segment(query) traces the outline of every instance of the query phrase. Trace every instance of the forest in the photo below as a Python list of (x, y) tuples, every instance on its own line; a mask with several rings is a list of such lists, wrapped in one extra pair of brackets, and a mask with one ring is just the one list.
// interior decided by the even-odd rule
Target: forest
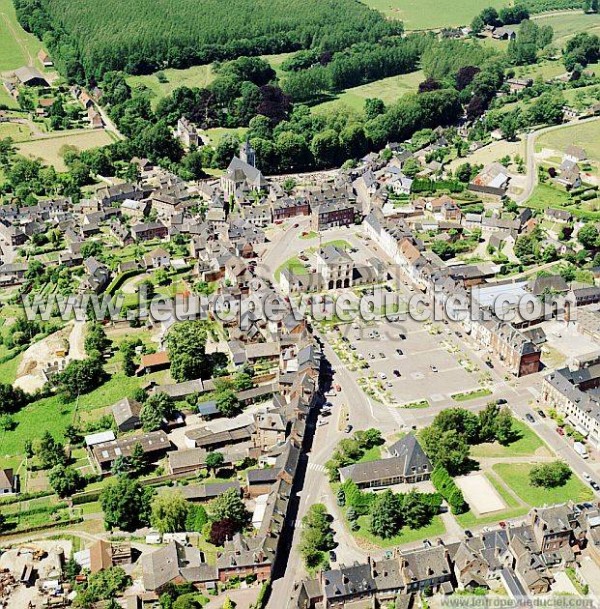
[(89, 0), (14, 0), (19, 20), (26, 31), (32, 32), (45, 41), (61, 74), (80, 82), (99, 79), (109, 70), (123, 70), (132, 74), (149, 73), (164, 67), (182, 68), (240, 56), (283, 52), (312, 48), (331, 51), (341, 50), (357, 42), (376, 42), (384, 37), (402, 32), (402, 23), (387, 21), (381, 14), (354, 0), (231, 0), (226, 3), (215, 0), (129, 0), (107, 0), (100, 2)]

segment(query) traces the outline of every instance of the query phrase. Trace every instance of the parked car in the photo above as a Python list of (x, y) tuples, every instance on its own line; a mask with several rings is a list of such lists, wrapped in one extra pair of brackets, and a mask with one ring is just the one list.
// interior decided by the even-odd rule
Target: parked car
[(507, 524), (505, 521), (501, 521), (498, 523), (501, 528), (506, 528)]
[(402, 333), (399, 334), (399, 339), (402, 340), (406, 340), (406, 335)]
[(349, 434), (352, 430), (353, 429), (352, 425), (347, 425), (344, 430), (344, 433)]
[(335, 562), (337, 561), (337, 557), (335, 551), (331, 550), (329, 552), (329, 558), (330, 562)]
[(496, 400), (496, 404), (499, 405), (503, 405), (507, 404), (507, 400), (503, 398), (500, 398)]
[(318, 427), (324, 426), (328, 424), (328, 421), (323, 419), (320, 419), (317, 424)]
[(433, 365), (431, 365), (430, 368), (432, 372), (437, 373), (439, 371), (437, 367)]
[(470, 530), (466, 530), (464, 531), (465, 535), (468, 539), (473, 538), (473, 534)]
[(396, 352), (398, 356), (402, 356), (403, 355), (403, 351), (400, 349), (396, 349)]
[(536, 411), (540, 418), (546, 418), (546, 415), (543, 410), (540, 409)]
[(401, 376), (401, 374), (399, 370), (395, 369), (393, 372), (394, 375), (398, 378), (402, 377)]
[(586, 481), (591, 482), (592, 478), (591, 477), (587, 472), (583, 472), (582, 476)]
[(378, 375), (380, 379), (385, 380), (387, 379), (387, 375), (385, 373), (381, 372), (382, 373), (378, 373), (380, 374)]
[(563, 428), (557, 426), (556, 431), (559, 435), (564, 436), (564, 432)]
[(533, 416), (529, 413), (528, 412), (525, 416), (528, 422), (529, 421), (531, 423), (535, 423), (535, 420)]
[(590, 485), (593, 489), (594, 491), (598, 492), (600, 491), (600, 487), (597, 482), (596, 482), (592, 480), (590, 483)]

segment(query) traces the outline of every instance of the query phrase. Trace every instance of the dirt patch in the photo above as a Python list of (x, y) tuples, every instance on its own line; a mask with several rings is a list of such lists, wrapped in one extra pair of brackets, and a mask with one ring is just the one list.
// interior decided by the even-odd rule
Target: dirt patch
[(32, 345), (24, 352), (18, 368), (14, 385), (22, 389), (27, 392), (32, 392), (42, 387), (46, 381), (46, 378), (43, 371), (49, 365), (59, 361), (67, 354), (69, 349), (68, 336), (69, 330), (66, 328), (56, 332), (37, 342)]

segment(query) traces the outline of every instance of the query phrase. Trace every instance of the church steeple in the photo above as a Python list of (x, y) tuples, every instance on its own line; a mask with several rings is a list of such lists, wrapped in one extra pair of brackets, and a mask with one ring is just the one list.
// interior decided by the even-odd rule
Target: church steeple
[(256, 167), (256, 155), (255, 151), (251, 145), (247, 135), (245, 142), (241, 145), (240, 150), (240, 159), (253, 167)]

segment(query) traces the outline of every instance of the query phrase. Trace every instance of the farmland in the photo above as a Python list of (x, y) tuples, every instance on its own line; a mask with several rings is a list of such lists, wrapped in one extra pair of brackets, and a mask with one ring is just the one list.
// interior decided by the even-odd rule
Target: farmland
[(59, 171), (65, 171), (66, 167), (62, 158), (61, 149), (65, 146), (74, 147), (79, 150), (84, 150), (111, 144), (113, 140), (109, 133), (103, 130), (90, 130), (64, 134), (59, 136), (53, 137), (42, 138), (21, 143), (16, 146), (19, 153), (30, 158), (40, 158), (44, 163), (52, 165)]
[(235, 0), (227, 4), (214, 0), (203, 0), (200, 7), (195, 0), (184, 0), (174, 3), (169, 0), (136, 0), (129, 2), (110, 0), (100, 3), (89, 0), (81, 0), (75, 4), (68, 0), (41, 0), (45, 19), (34, 18), (33, 13), (39, 14), (37, 0), (16, 0), (17, 13), (21, 22), (41, 38), (48, 32), (53, 32), (55, 42), (50, 50), (58, 64), (70, 76), (80, 69), (67, 60), (71, 53), (77, 54), (86, 75), (99, 77), (108, 70), (125, 69), (131, 73), (149, 73), (160, 67), (187, 67), (255, 53), (258, 48), (264, 53), (277, 53), (308, 45), (317, 46), (327, 40), (333, 48), (344, 46), (353, 41), (378, 41), (383, 36), (398, 30), (397, 26), (386, 20), (380, 13), (352, 0), (329, 1), (317, 0), (277, 0), (254, 2), (250, 0)]
[(550, 25), (554, 30), (554, 39), (553, 44), (559, 48), (561, 48), (569, 38), (582, 31), (586, 31), (589, 33), (600, 33), (600, 14), (589, 14), (587, 15), (580, 11), (573, 11), (573, 14), (559, 14), (536, 17), (536, 23), (541, 26), (546, 25)]
[(468, 25), (476, 14), (486, 7), (491, 6), (499, 8), (507, 3), (502, 0), (471, 0), (467, 2), (456, 2), (452, 0), (366, 0), (367, 5), (381, 12), (390, 18), (404, 21), (407, 30), (433, 29), (451, 26)]
[(600, 161), (600, 120), (575, 125), (555, 130), (541, 136), (537, 141), (537, 148), (540, 149), (546, 148), (555, 150), (562, 153), (568, 146), (574, 142), (585, 149), (590, 159)]

